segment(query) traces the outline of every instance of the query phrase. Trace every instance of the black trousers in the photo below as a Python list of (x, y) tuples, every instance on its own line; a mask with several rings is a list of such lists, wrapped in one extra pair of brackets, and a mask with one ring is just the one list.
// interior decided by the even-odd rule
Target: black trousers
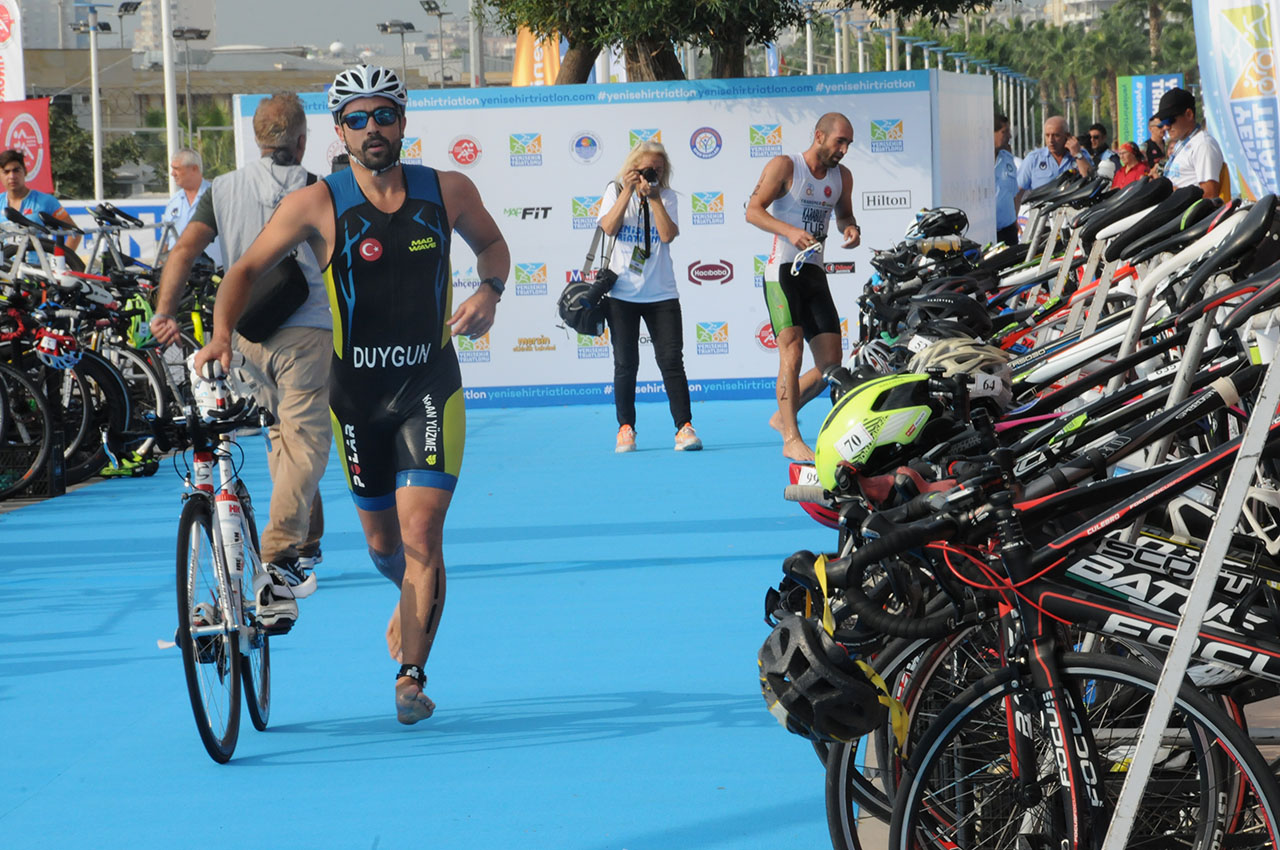
[(683, 363), (682, 315), (678, 298), (641, 304), (607, 297), (606, 302), (614, 363), (614, 395), (618, 425), (636, 426), (635, 395), (639, 361), (640, 322), (643, 318), (652, 343), (657, 363), (661, 372), (675, 429), (691, 421), (690, 395)]
[(1019, 238), (1017, 222), (997, 230), (997, 240), (1002, 242), (1007, 246), (1011, 247), (1017, 245)]

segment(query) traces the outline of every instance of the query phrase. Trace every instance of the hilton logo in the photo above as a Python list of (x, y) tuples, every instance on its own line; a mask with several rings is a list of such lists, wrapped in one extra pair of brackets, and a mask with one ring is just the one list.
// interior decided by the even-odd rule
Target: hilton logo
[(910, 191), (894, 191), (890, 192), (862, 192), (862, 209), (867, 210), (886, 210), (909, 209), (911, 205), (911, 196)]

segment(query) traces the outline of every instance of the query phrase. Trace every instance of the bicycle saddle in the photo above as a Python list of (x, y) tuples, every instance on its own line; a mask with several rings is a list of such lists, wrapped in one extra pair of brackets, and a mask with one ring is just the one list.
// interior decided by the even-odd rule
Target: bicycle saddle
[(1257, 247), (1262, 238), (1270, 229), (1276, 206), (1276, 195), (1270, 194), (1258, 200), (1228, 238), (1215, 250), (1204, 259), (1185, 284), (1181, 286), (1175, 309), (1180, 311), (1189, 306), (1211, 277), (1235, 264)]
[(1056, 206), (1058, 202), (1057, 196), (1069, 192), (1072, 187), (1083, 179), (1076, 170), (1069, 170), (1048, 183), (1027, 192), (1023, 197), (1023, 203), (1033, 206), (1039, 205), (1050, 206)]
[(1104, 178), (1097, 177), (1087, 180), (1075, 190), (1064, 195), (1058, 203), (1062, 206), (1078, 207), (1089, 204), (1101, 196), (1109, 188), (1110, 182)]
[(1160, 228), (1182, 217), (1183, 213), (1197, 201), (1203, 198), (1203, 191), (1196, 185), (1175, 190), (1152, 209), (1149, 213), (1128, 229), (1114, 238), (1103, 255), (1106, 262), (1116, 262), (1125, 256), (1127, 250), (1145, 237), (1152, 234)]
[(1190, 244), (1208, 232), (1215, 222), (1220, 221), (1223, 213), (1235, 208), (1220, 204), (1218, 199), (1202, 199), (1188, 208), (1181, 218), (1170, 222), (1145, 239), (1132, 245), (1130, 250), (1135, 252), (1129, 259), (1130, 264), (1137, 265), (1165, 252), (1175, 252)]
[[(1269, 267), (1253, 275), (1230, 289), (1211, 296), (1214, 301), (1219, 303), (1252, 289), (1254, 293), (1230, 312), (1220, 325), (1220, 331), (1225, 334), (1233, 331), (1254, 315), (1265, 310), (1271, 309), (1280, 304), (1280, 260)], [(1191, 313), (1202, 305), (1195, 305), (1186, 312)]]
[(4, 208), (4, 214), (9, 221), (20, 226), (32, 228), (43, 232), (47, 230), (44, 226), (28, 218), (16, 209), (6, 205)]
[(121, 222), (136, 227), (142, 227), (144, 224), (142, 220), (116, 207), (108, 202), (102, 202), (101, 207), (111, 215), (115, 217)]
[(42, 223), (50, 229), (57, 230), (69, 230), (83, 235), (83, 230), (76, 224), (59, 219), (43, 210), (38, 212)]
[(1173, 192), (1172, 184), (1165, 177), (1153, 181), (1132, 184), (1119, 190), (1115, 195), (1100, 204), (1085, 211), (1077, 220), (1077, 224), (1081, 229), (1081, 241), (1089, 246), (1107, 226), (1160, 203), (1167, 199)]

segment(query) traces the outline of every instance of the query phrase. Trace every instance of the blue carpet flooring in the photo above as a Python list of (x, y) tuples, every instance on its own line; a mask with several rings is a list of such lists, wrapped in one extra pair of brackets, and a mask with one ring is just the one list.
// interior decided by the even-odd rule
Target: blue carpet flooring
[[(779, 438), (766, 424), (772, 403), (739, 401), (695, 404), (694, 421), (707, 446), (702, 453), (674, 453), (666, 404), (640, 404), (639, 452), (614, 456), (612, 408), (574, 407), (471, 411), (463, 473), (445, 529), (449, 601), (427, 671), (437, 714), (414, 728), (397, 725), (384, 629), (397, 593), (371, 566), (336, 460), (322, 483), (328, 525), (317, 594), (303, 601), (297, 627), (272, 643), (273, 701), (270, 730), (255, 733), (245, 716), (234, 761), (219, 767), (204, 754), (191, 716), (178, 650), (156, 647), (174, 633), (174, 548), (181, 483), (167, 463), (154, 478), (104, 482), (0, 516), (0, 846), (8, 848), (253, 846), (337, 848), (541, 848), (592, 850), (695, 848), (821, 848), (827, 845), (821, 767), (806, 742), (785, 733), (766, 711), (756, 683), (756, 652), (765, 637), (762, 594), (779, 579), (781, 559), (796, 549), (830, 547), (834, 537), (780, 497), (787, 475)], [(263, 516), (269, 488), (260, 437), (244, 438), (245, 478)], [(814, 434), (827, 405), (819, 400), (801, 417), (804, 434)]]

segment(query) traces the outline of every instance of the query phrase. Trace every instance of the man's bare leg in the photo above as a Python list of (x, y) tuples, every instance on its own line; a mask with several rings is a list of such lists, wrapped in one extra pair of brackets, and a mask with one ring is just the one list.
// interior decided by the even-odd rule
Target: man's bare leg
[[(402, 663), (424, 668), (439, 625), (445, 601), (446, 583), (442, 544), (443, 525), (452, 494), (448, 491), (429, 487), (402, 487), (397, 490), (397, 509), (401, 535), (405, 548), (405, 572), (401, 590), (400, 608)], [(405, 724), (411, 724), (430, 717), (435, 707), (422, 691), (418, 681), (408, 676), (400, 676), (396, 683), (396, 700), (398, 719)]]
[(798, 429), (797, 414), (801, 405), (800, 380), (800, 368), (803, 356), (803, 333), (801, 328), (792, 326), (784, 329), (776, 335), (780, 362), (776, 393), (782, 435), (784, 440), (783, 455), (789, 459), (802, 462), (811, 462), (814, 457), (812, 450), (802, 439)]
[[(356, 508), (371, 556), (380, 572), (400, 589), (402, 585), (403, 571), (403, 554), (400, 554), (398, 576), (396, 567), (390, 565), (401, 546), (400, 527), (395, 506), (379, 511), (368, 511)], [(386, 632), (388, 651), (393, 660), (402, 663), (399, 609), (399, 602), (397, 602), (390, 617)]]
[[(822, 377), (822, 371), (814, 367), (799, 376), (799, 395), (801, 408), (810, 401), (822, 393), (826, 385)], [(770, 427), (779, 432), (783, 432), (783, 420), (780, 411), (775, 411), (769, 420)]]

